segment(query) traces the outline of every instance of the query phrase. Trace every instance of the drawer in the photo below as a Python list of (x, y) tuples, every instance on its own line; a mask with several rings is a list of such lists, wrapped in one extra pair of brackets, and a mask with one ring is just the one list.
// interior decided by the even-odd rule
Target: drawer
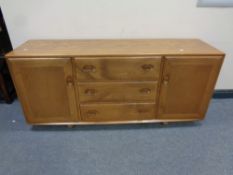
[(82, 120), (84, 121), (97, 122), (109, 121), (113, 121), (142, 120), (148, 120), (155, 119), (156, 108), (155, 103), (136, 103), (128, 104), (97, 104), (81, 105), (81, 112)]
[(156, 97), (157, 91), (157, 82), (146, 82), (142, 83), (80, 83), (78, 86), (79, 96), (80, 102), (112, 102), (110, 101), (119, 102), (137, 102), (150, 101), (154, 102)]
[(138, 80), (151, 81), (158, 80), (159, 74), (160, 73), (161, 57), (146, 58), (138, 57), (129, 57), (125, 58), (75, 58), (75, 68), (77, 79), (77, 80), (82, 82), (89, 81), (107, 81)]

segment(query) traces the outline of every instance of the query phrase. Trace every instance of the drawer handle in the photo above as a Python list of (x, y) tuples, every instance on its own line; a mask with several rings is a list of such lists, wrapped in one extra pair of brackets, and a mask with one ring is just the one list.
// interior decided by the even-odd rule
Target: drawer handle
[(147, 113), (150, 112), (146, 109), (138, 109), (138, 113)]
[(95, 95), (97, 91), (94, 89), (86, 89), (85, 92), (85, 94), (90, 96)]
[(140, 93), (145, 94), (150, 94), (151, 93), (151, 89), (147, 88), (142, 88), (141, 90), (140, 88)]
[(95, 117), (98, 113), (98, 111), (94, 110), (91, 110), (87, 111), (86, 115), (87, 113), (87, 117)]
[(86, 73), (95, 72), (96, 71), (96, 67), (92, 65), (84, 65), (82, 69), (82, 71)]
[(155, 67), (151, 64), (145, 64), (141, 66), (144, 71), (150, 71)]

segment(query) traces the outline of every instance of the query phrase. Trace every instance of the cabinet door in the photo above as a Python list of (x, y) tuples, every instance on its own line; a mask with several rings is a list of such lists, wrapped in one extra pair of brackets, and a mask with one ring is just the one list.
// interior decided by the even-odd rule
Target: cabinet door
[(49, 123), (72, 122), (77, 121), (78, 117), (77, 112), (77, 107), (75, 99), (75, 93), (72, 78), (72, 69), (71, 60), (67, 58), (10, 58), (8, 61), (13, 79), (16, 87), (17, 93), (22, 104), (23, 108), (26, 118), (29, 123)]
[(216, 80), (222, 63), (223, 58), (215, 56), (206, 57), (188, 57), (183, 56), (179, 57), (166, 57), (164, 67), (162, 78), (162, 82), (160, 91), (159, 106), (159, 112), (158, 117), (164, 119), (202, 119), (204, 116), (208, 106), (209, 101), (212, 96), (213, 91)]

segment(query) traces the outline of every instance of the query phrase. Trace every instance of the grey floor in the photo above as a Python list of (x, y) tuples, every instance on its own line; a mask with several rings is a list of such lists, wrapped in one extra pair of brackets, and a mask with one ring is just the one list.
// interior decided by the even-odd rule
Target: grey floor
[(158, 124), (153, 124), (110, 126), (84, 126), (73, 129), (69, 129), (65, 127), (32, 127), (25, 124), (18, 101), (15, 102), (11, 105), (0, 104), (0, 175), (233, 175), (233, 99), (224, 100), (212, 100), (206, 119), (202, 122), (181, 124), (171, 124), (167, 126), (162, 126)]

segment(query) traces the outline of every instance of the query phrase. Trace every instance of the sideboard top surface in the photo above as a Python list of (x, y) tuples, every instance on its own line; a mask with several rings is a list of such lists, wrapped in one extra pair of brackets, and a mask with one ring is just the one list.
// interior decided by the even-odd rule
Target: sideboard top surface
[(160, 55), (224, 55), (224, 53), (204, 42), (198, 39), (98, 39), (96, 40), (30, 40), (26, 42), (6, 55), (6, 57), (61, 57), (84, 56), (121, 56)]

